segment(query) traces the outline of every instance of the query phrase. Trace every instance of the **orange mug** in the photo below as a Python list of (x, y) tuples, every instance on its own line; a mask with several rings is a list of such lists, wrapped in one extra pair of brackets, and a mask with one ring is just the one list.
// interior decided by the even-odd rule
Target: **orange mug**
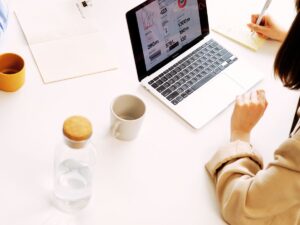
[(25, 65), (24, 61), (22, 57), (16, 54), (12, 53), (5, 53), (0, 55), (0, 90), (11, 92), (17, 91), (20, 87), (21, 88), (25, 81)]

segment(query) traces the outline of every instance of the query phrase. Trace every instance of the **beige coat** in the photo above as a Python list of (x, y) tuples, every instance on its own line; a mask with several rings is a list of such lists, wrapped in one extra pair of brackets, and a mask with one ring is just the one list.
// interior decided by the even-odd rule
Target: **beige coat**
[(220, 148), (209, 162), (207, 163), (206, 168), (215, 183), (217, 196), (221, 207), (221, 213), (225, 221), (232, 225), (300, 225), (300, 131), (298, 130), (293, 136), (285, 141), (275, 152), (275, 160), (266, 167), (268, 168), (263, 169), (263, 162), (261, 157), (253, 148), (249, 143), (238, 141), (233, 142)]

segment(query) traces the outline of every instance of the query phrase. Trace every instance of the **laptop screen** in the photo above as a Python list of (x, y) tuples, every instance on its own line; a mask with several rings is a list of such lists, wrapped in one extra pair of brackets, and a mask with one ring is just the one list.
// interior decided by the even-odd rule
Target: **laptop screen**
[(209, 30), (208, 25), (205, 0), (153, 0), (151, 1), (147, 1), (133, 9), (126, 14), (129, 31), (137, 69), (139, 80), (141, 80), (166, 64), (192, 46), (197, 43), (207, 35)]

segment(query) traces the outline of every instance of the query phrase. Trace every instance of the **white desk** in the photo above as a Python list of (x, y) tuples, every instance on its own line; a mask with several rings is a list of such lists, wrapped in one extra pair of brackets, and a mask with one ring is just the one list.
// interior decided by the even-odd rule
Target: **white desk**
[[(0, 225), (94, 225), (98, 224), (113, 225), (196, 225), (203, 224), (210, 225), (225, 224), (219, 214), (213, 186), (205, 170), (204, 166), (218, 146), (229, 141), (229, 124), (232, 106), (227, 109), (201, 130), (194, 130), (138, 84), (124, 12), (141, 2), (137, 0), (128, 1), (103, 1), (101, 13), (104, 19), (98, 22), (106, 31), (103, 33), (119, 53), (119, 69), (115, 71), (44, 85), (20, 27), (12, 12), (6, 36), (0, 46), (0, 52), (17, 52), (25, 58), (27, 75), (25, 85), (17, 93), (0, 93)], [(54, 147), (62, 136), (61, 132), (63, 120), (72, 114), (82, 114), (92, 121), (94, 128), (92, 140), (98, 151), (97, 173), (95, 177), (94, 194), (89, 206), (77, 215), (72, 216), (61, 213), (52, 206), (51, 200)], [(262, 154), (266, 163), (272, 159), (274, 149), (287, 137), (299, 93), (284, 89), (280, 82), (273, 79), (272, 70), (274, 56), (279, 46), (276, 42), (267, 42), (257, 54), (215, 34), (216, 39), (222, 42), (228, 49), (232, 50), (241, 58), (245, 58), (265, 74), (265, 80), (258, 86), (266, 90), (269, 105), (264, 117), (253, 131), (253, 144)], [(113, 139), (109, 134), (109, 109), (112, 98), (123, 93), (131, 93), (140, 96), (147, 104), (147, 114), (139, 137), (131, 142), (123, 142)], [(273, 11), (284, 18), (288, 22), (293, 11), (293, 0), (285, 1), (273, 0)], [(218, 0), (208, 0), (209, 12), (212, 16), (217, 6)], [(13, 4), (20, 0), (9, 0)]]

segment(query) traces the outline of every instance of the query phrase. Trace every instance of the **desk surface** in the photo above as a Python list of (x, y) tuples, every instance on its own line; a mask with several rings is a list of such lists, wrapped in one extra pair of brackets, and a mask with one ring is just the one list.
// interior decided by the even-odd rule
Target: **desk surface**
[[(118, 70), (45, 85), (42, 80), (20, 27), (12, 10), (14, 4), (22, 0), (10, 0), (11, 12), (8, 30), (0, 46), (0, 52), (17, 52), (25, 58), (27, 75), (25, 85), (16, 93), (0, 92), (0, 223), (14, 225), (89, 225), (96, 224), (117, 225), (121, 224), (136, 225), (190, 225), (205, 224), (210, 225), (225, 224), (220, 217), (213, 186), (204, 168), (205, 164), (217, 148), (229, 140), (229, 123), (232, 110), (232, 105), (201, 130), (194, 130), (138, 84), (124, 12), (141, 2), (137, 0), (118, 1), (118, 7), (113, 9), (115, 1), (103, 1), (99, 23), (103, 29), (103, 34), (118, 53)], [(98, 156), (93, 197), (88, 207), (78, 214), (72, 216), (61, 213), (54, 208), (51, 202), (54, 148), (62, 137), (61, 130), (64, 119), (73, 114), (85, 115), (92, 121), (94, 128), (92, 140), (98, 152)], [(262, 154), (267, 164), (273, 157), (273, 150), (287, 137), (299, 93), (290, 91), (282, 87), (281, 83), (273, 78), (272, 71), (273, 59), (280, 44), (269, 41), (257, 52), (253, 52), (213, 33), (214, 37), (239, 56), (247, 60), (265, 75), (265, 79), (256, 88), (265, 88), (269, 104), (266, 114), (253, 131), (252, 143)], [(123, 93), (136, 94), (144, 100), (147, 106), (147, 113), (139, 137), (131, 142), (117, 141), (109, 135), (110, 116), (109, 109), (113, 97)], [(291, 20), (293, 11), (293, 0), (289, 0), (290, 7), (286, 1), (273, 1), (273, 13), (284, 17), (286, 25)], [(217, 0), (208, 0), (209, 14), (213, 16), (220, 6)]]

